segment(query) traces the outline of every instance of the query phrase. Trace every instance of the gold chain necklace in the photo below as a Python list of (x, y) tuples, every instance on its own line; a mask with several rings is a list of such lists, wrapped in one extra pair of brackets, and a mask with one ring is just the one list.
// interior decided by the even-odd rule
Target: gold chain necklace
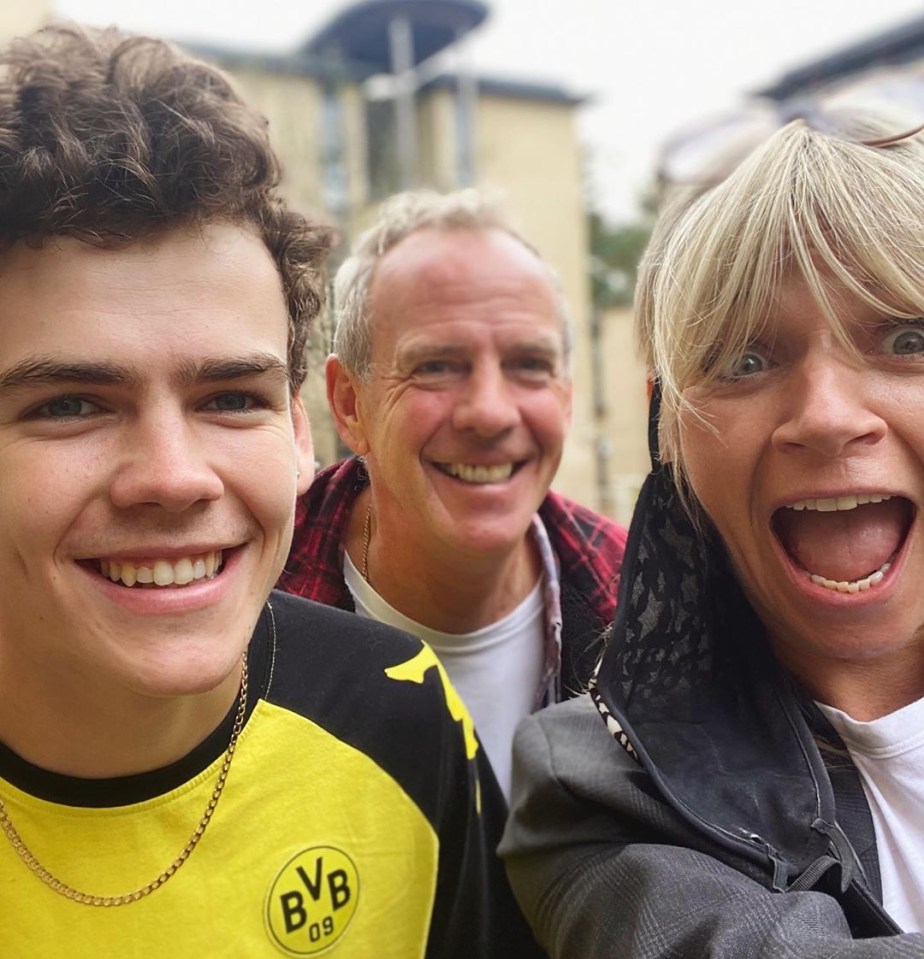
[(56, 892), (75, 902), (87, 905), (109, 907), (124, 905), (146, 897), (169, 880), (190, 856), (204, 833), (212, 817), (224, 788), (239, 736), (243, 728), (246, 711), (248, 683), (248, 667), (246, 651), (242, 659), (241, 683), (238, 699), (238, 706), (230, 739), (216, 783), (203, 815), (187, 843), (175, 860), (162, 873), (142, 887), (130, 893), (114, 896), (101, 896), (82, 892), (58, 879), (36, 858), (21, 837), (12, 822), (1, 798), (0, 800), (0, 825), (13, 848), (30, 870), (47, 885)]
[(364, 580), (371, 585), (371, 582), (368, 575), (368, 554), (371, 536), (372, 501), (370, 496), (370, 501), (366, 511), (363, 530), (363, 545), (361, 561), (361, 574)]

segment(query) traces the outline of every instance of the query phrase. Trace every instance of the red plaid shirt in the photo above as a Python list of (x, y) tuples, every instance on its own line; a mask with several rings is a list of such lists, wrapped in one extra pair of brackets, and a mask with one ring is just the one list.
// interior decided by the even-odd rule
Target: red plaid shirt
[[(546, 658), (543, 682), (538, 695), (538, 706), (583, 692), (600, 650), (602, 632), (613, 618), (619, 574), (626, 543), (626, 530), (613, 521), (555, 493), (549, 491), (537, 514), (546, 532), (555, 568), (544, 555), (546, 570)], [(351, 458), (322, 470), (297, 504), (293, 544), (277, 587), (323, 604), (354, 610), (354, 603), (343, 578), (343, 538), (357, 496), (370, 482), (360, 459)]]

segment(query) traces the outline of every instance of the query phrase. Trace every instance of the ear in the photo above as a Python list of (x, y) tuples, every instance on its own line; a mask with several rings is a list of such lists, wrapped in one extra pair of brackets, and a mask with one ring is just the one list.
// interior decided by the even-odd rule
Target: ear
[(301, 495), (307, 491), (315, 476), (315, 459), (310, 424), (303, 400), (299, 393), (292, 397), (291, 408), (295, 445), (297, 475), (296, 480), (297, 494)]
[(336, 354), (331, 354), (327, 359), (325, 369), (328, 401), (334, 423), (341, 440), (357, 455), (363, 455), (370, 451), (360, 406), (360, 393), (366, 386), (343, 366)]

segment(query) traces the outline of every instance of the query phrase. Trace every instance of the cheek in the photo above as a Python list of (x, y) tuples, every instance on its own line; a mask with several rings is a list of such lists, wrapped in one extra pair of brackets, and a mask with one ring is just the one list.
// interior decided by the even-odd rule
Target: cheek
[(111, 470), (108, 466), (111, 459), (103, 448), (68, 448), (66, 443), (37, 443), (22, 451), (21, 455), (0, 457), (0, 474), (3, 478), (0, 490), (0, 528), (7, 539), (20, 534), (25, 537), (22, 544), (26, 551), (41, 541), (47, 544), (63, 537), (66, 532), (83, 521), (95, 523), (101, 519), (95, 504), (104, 498)]
[(741, 549), (748, 550), (752, 532), (751, 498), (757, 484), (760, 455), (755, 430), (746, 431), (740, 435), (727, 435), (724, 430), (718, 434), (701, 424), (697, 426), (688, 425), (680, 434), (680, 444), (686, 476), (693, 494), (713, 523), (734, 558)]
[(103, 520), (101, 512), (88, 507), (85, 499), (68, 490), (64, 484), (58, 483), (52, 487), (39, 480), (28, 485), (11, 486), (5, 483), (0, 499), (0, 591), (18, 607), (22, 600), (17, 591), (27, 582), (44, 584), (43, 588), (49, 588), (56, 577), (59, 564), (72, 554), (71, 543), (82, 535), (83, 530), (97, 528)]
[[(691, 423), (682, 423), (679, 434), (679, 446), (685, 475), (695, 497), (716, 521), (716, 511), (721, 512), (722, 505), (728, 505), (728, 495), (742, 482), (741, 465), (731, 446), (723, 436), (699, 421)], [(737, 453), (742, 453), (739, 446)]]
[(259, 531), (263, 541), (262, 552), (271, 572), (270, 579), (274, 581), (278, 576), (284, 564), (291, 545), (294, 527), (296, 496), (295, 483), (286, 483), (268, 484), (263, 486), (273, 486), (275, 495), (270, 496), (267, 492), (257, 493), (244, 503), (244, 510), (252, 518), (251, 522)]
[(571, 407), (568, 395), (551, 390), (541, 395), (532, 394), (525, 397), (520, 407), (524, 421), (529, 424), (530, 430), (540, 441), (544, 447), (551, 449), (560, 449), (564, 442), (571, 420)]
[[(395, 447), (416, 448), (442, 429), (451, 427), (455, 402), (450, 391), (407, 391), (392, 405), (379, 413), (380, 435)], [(383, 455), (380, 448), (379, 456)]]
[(270, 436), (265, 443), (243, 443), (234, 451), (227, 451), (222, 470), (226, 495), (231, 494), (240, 499), (262, 527), (268, 532), (285, 531), (292, 526), (298, 489), (298, 465), (293, 439), (289, 436)]

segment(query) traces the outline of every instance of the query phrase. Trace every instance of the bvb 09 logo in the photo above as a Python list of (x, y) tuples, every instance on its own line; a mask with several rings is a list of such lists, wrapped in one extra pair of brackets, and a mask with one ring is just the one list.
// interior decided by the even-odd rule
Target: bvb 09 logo
[(341, 850), (327, 846), (316, 846), (298, 853), (279, 872), (270, 889), (266, 907), (266, 919), (272, 937), (280, 948), (296, 956), (316, 955), (331, 947), (339, 940), (355, 913), (359, 889), (358, 873), (352, 860)]

